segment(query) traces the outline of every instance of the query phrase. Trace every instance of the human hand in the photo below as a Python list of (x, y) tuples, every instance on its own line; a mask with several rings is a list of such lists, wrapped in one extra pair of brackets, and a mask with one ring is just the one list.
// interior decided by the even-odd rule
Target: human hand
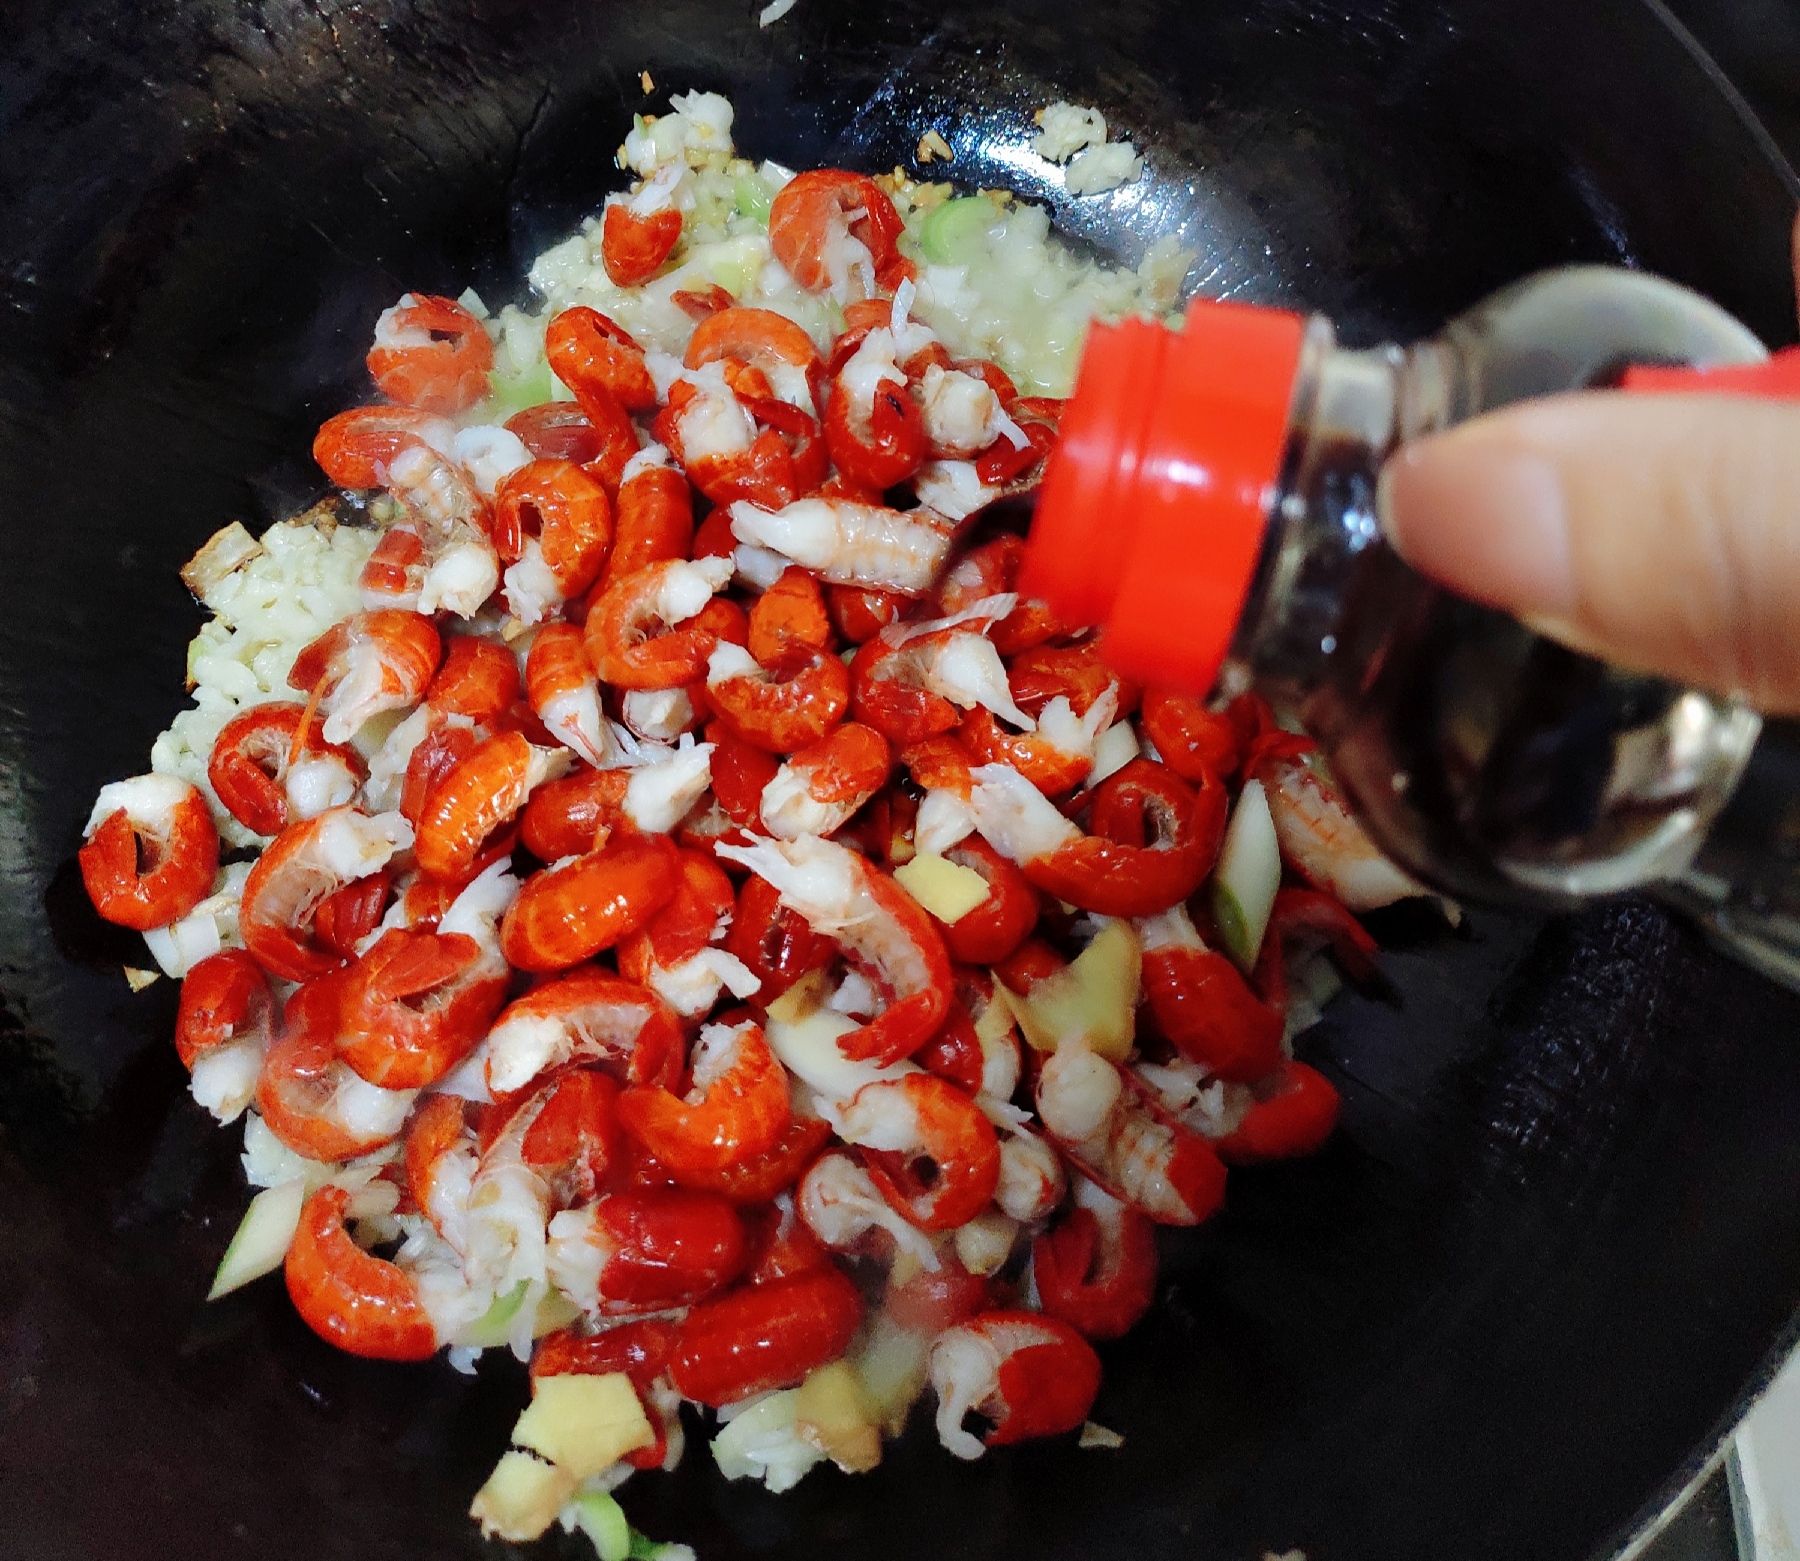
[[(1741, 697), (1769, 714), (1800, 714), (1800, 406), (1715, 394), (1641, 397), (1604, 393), (1560, 396), (1497, 411), (1403, 449), (1382, 474), (1381, 514), (1390, 541), (1415, 568), (1461, 593), (1514, 614), (1551, 638), (1612, 662)], [(1800, 228), (1795, 229), (1796, 289), (1800, 294)]]

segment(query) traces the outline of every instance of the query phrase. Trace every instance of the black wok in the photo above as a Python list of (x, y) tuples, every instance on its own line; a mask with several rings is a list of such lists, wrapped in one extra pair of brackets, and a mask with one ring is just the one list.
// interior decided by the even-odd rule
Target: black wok
[[(26, 1561), (192, 1555), (321, 1561), (482, 1554), (462, 1511), (498, 1450), (521, 1393), (515, 1369), (382, 1368), (338, 1356), (303, 1330), (272, 1281), (212, 1308), (199, 1298), (244, 1199), (234, 1144), (187, 1101), (170, 1045), (171, 984), (131, 997), (118, 973), (132, 946), (85, 911), (70, 856), (100, 781), (135, 770), (174, 704), (196, 615), (173, 571), (226, 518), (273, 519), (315, 491), (305, 449), (317, 420), (362, 391), (359, 362), (373, 314), (406, 287), (504, 295), (533, 251), (598, 202), (644, 67), (659, 90), (716, 86), (736, 98), (742, 145), (796, 163), (907, 164), (925, 127), (948, 134), (961, 178), (1033, 189), (1025, 116), (1053, 96), (1098, 102), (1149, 150), (1150, 178), (1114, 198), (1058, 207), (1070, 232), (1126, 257), (1168, 230), (1197, 247), (1202, 289), (1328, 309), (1356, 339), (1425, 329), (1518, 272), (1569, 259), (1640, 263), (1707, 290), (1773, 341), (1793, 328), (1784, 242), (1793, 178), (1658, 12), (1631, 0), (1481, 5), (1385, 0), (850, 5), (811, 0), (762, 33), (751, 1), (298, 0), (13, 4), (0, 72), (0, 864), (0, 1553)], [(1616, 1548), (1701, 1467), (1791, 1332), (1800, 1295), (1800, 1001), (1721, 963), (1655, 910), (1629, 903), (1547, 922), (1479, 912), (1456, 934), (1423, 916), (1389, 923), (1391, 999), (1346, 998), (1308, 1043), (1346, 1092), (1344, 1131), (1315, 1162), (1236, 1177), (1224, 1217), (1167, 1245), (1167, 1304), (1108, 1356), (1098, 1418), (1127, 1436), (1118, 1453), (1047, 1445), (953, 1466), (921, 1428), (870, 1478), (817, 1474), (784, 1500), (716, 1479), (703, 1454), (628, 1493), (641, 1527), (696, 1543), (702, 1556), (1247, 1558), (1297, 1545), (1318, 1561), (1558, 1561)]]

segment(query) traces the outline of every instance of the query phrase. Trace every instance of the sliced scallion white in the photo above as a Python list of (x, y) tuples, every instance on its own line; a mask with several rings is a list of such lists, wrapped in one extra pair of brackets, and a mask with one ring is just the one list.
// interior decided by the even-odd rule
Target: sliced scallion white
[(1107, 728), (1096, 741), (1093, 766), (1085, 783), (1089, 786), (1096, 786), (1140, 754), (1138, 741), (1130, 722), (1122, 720)]
[(1246, 972), (1256, 962), (1280, 880), (1281, 864), (1278, 843), (1266, 795), (1260, 780), (1247, 781), (1234, 807), (1212, 883), (1212, 904), (1215, 920), (1227, 953)]
[(294, 1179), (260, 1191), (252, 1201), (230, 1241), (206, 1298), (211, 1301), (281, 1267), (297, 1230), (307, 1191), (304, 1181)]

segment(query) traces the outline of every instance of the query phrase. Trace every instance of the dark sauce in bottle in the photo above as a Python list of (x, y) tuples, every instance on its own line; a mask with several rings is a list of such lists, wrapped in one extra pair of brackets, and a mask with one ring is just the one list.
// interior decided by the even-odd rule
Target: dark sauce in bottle
[(1398, 862), (1453, 895), (1553, 903), (1681, 876), (1737, 784), (1761, 723), (1735, 702), (1614, 668), (1546, 640), (1507, 616), (1446, 593), (1410, 570), (1381, 538), (1375, 510), (1379, 470), (1403, 441), (1517, 399), (1608, 383), (1626, 362), (1750, 362), (1763, 351), (1742, 327), (1695, 295), (1647, 276), (1592, 268), (1552, 273), (1509, 288), (1420, 347), (1343, 352), (1321, 321), (1310, 325), (1283, 477), (1231, 658), (1241, 671), (1299, 714), (1373, 837)]

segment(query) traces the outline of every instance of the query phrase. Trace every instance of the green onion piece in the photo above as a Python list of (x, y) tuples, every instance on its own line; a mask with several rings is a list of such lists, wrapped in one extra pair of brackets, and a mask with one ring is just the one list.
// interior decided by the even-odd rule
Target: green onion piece
[(572, 1504), (576, 1524), (593, 1545), (600, 1561), (625, 1561), (637, 1555), (637, 1540), (617, 1500), (609, 1493), (594, 1491), (579, 1495)]
[(987, 233), (998, 216), (994, 204), (981, 195), (949, 199), (928, 214), (920, 231), (920, 243), (926, 258), (933, 263), (948, 264), (968, 261), (976, 256)]
[(773, 192), (765, 180), (755, 173), (745, 173), (736, 177), (733, 184), (735, 210), (741, 215), (762, 224), (767, 225), (773, 196)]
[(485, 421), (502, 422), (518, 411), (553, 400), (554, 379), (547, 361), (539, 359), (523, 372), (516, 374), (504, 373), (497, 369), (490, 372), (487, 407), (492, 411)]
[(457, 1333), (455, 1341), (458, 1345), (483, 1349), (499, 1347), (508, 1342), (510, 1327), (524, 1301), (529, 1281), (520, 1280), (511, 1290), (497, 1296), (485, 1313)]
[(750, 235), (741, 235), (694, 247), (688, 257), (689, 263), (736, 298), (742, 296), (750, 290), (763, 266), (766, 255), (766, 246), (763, 240)]

